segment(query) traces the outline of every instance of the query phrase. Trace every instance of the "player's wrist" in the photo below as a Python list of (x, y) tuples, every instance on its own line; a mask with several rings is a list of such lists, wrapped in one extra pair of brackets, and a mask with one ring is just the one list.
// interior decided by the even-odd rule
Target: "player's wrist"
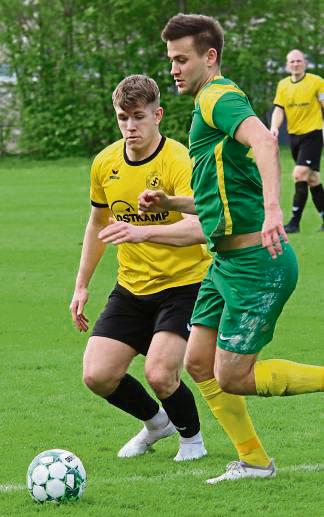
[(75, 291), (83, 290), (88, 288), (88, 283), (82, 280), (77, 280), (75, 286)]
[(281, 211), (281, 208), (279, 204), (277, 203), (273, 203), (271, 204), (265, 204), (264, 207), (266, 213), (272, 212), (270, 213)]
[(168, 211), (172, 211), (174, 209), (173, 205), (174, 205), (175, 198), (174, 196), (170, 196), (166, 194), (165, 193), (165, 198), (163, 201), (163, 209)]
[(148, 226), (143, 226), (139, 227), (140, 231), (140, 239), (138, 242), (149, 242), (152, 236), (152, 229), (151, 225), (146, 225)]

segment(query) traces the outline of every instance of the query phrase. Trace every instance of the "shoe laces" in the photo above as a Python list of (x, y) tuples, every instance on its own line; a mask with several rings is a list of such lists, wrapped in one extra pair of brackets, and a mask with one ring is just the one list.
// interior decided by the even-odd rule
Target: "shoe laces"
[(238, 473), (242, 472), (243, 466), (241, 462), (236, 460), (234, 461), (233, 461), (226, 466), (226, 472), (231, 473)]

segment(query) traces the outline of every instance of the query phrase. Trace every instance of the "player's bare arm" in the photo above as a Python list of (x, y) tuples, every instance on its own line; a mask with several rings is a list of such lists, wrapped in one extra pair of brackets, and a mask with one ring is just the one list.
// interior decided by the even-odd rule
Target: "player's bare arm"
[(105, 244), (111, 243), (117, 245), (128, 242), (133, 243), (148, 242), (179, 247), (205, 243), (206, 240), (202, 231), (200, 223), (197, 216), (191, 215), (183, 214), (184, 219), (173, 224), (165, 225), (156, 225), (138, 226), (125, 222), (117, 222), (111, 219), (109, 225), (99, 232), (98, 237)]
[(283, 225), (282, 212), (280, 206), (280, 177), (281, 173), (279, 159), (279, 154), (277, 140), (257, 117), (249, 117), (240, 124), (235, 134), (235, 139), (244, 145), (251, 147), (262, 179), (265, 215), (262, 231), (262, 245), (267, 248), (270, 254), (273, 258), (282, 253), (282, 248), (280, 242), (280, 237), (283, 237), (284, 241), (288, 241)]
[(278, 137), (279, 133), (279, 129), (281, 126), (284, 120), (284, 109), (278, 106), (275, 106), (275, 107), (272, 114), (270, 132), (274, 135), (272, 136)]
[(176, 211), (187, 214), (196, 214), (196, 211), (193, 198), (192, 196), (171, 196), (167, 195), (164, 191), (160, 190), (156, 191), (152, 190), (146, 190), (140, 194), (138, 201), (138, 208), (140, 213), (149, 212), (160, 212), (161, 210)]
[(83, 311), (88, 299), (88, 286), (95, 269), (103, 254), (106, 246), (98, 238), (98, 232), (107, 225), (109, 217), (109, 208), (102, 208), (92, 207), (88, 223), (85, 231), (81, 255), (79, 270), (76, 278), (75, 289), (70, 306), (72, 318), (77, 329), (81, 332), (86, 332), (88, 329), (88, 320)]

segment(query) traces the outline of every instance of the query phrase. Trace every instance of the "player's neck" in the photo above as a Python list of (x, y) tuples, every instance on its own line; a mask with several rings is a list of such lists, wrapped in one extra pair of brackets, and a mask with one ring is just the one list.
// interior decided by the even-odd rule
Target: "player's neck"
[(292, 82), (297, 82), (301, 80), (305, 75), (306, 72), (304, 70), (302, 73), (296, 74), (291, 74), (291, 78)]
[(150, 141), (147, 145), (140, 148), (135, 149), (128, 146), (126, 141), (126, 151), (128, 159), (133, 162), (143, 161), (153, 155), (160, 143), (162, 136), (158, 131)]
[(215, 80), (222, 77), (220, 69), (218, 67), (213, 69), (212, 69), (208, 75), (201, 81), (201, 83), (198, 88), (193, 94), (193, 97), (197, 97), (196, 96), (206, 85), (214, 80)]

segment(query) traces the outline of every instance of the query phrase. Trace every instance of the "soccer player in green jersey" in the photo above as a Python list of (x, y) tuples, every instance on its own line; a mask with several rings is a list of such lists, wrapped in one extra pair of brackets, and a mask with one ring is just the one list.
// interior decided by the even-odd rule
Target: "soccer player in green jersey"
[[(207, 16), (178, 14), (169, 20), (162, 33), (162, 38), (166, 42), (173, 76), (179, 93), (192, 95), (195, 100), (190, 137), (190, 155), (193, 162), (192, 183), (194, 198), (167, 195), (162, 191), (145, 191), (139, 198), (139, 210), (179, 210), (185, 213), (197, 213), (214, 259), (202, 284), (191, 320), (193, 326), (186, 353), (186, 365), (213, 413), (217, 418), (217, 399), (220, 388), (231, 394), (269, 396), (296, 395), (324, 390), (324, 368), (277, 359), (257, 361), (258, 352), (272, 339), (276, 322), (297, 281), (297, 261), (284, 230), (279, 202), (280, 184), (280, 169), (277, 140), (256, 116), (244, 92), (232, 81), (223, 77), (220, 70), (223, 41), (223, 30), (217, 21)], [(271, 475), (273, 465), (241, 462), (231, 462), (225, 474), (207, 481), (212, 484), (222, 480)]]

